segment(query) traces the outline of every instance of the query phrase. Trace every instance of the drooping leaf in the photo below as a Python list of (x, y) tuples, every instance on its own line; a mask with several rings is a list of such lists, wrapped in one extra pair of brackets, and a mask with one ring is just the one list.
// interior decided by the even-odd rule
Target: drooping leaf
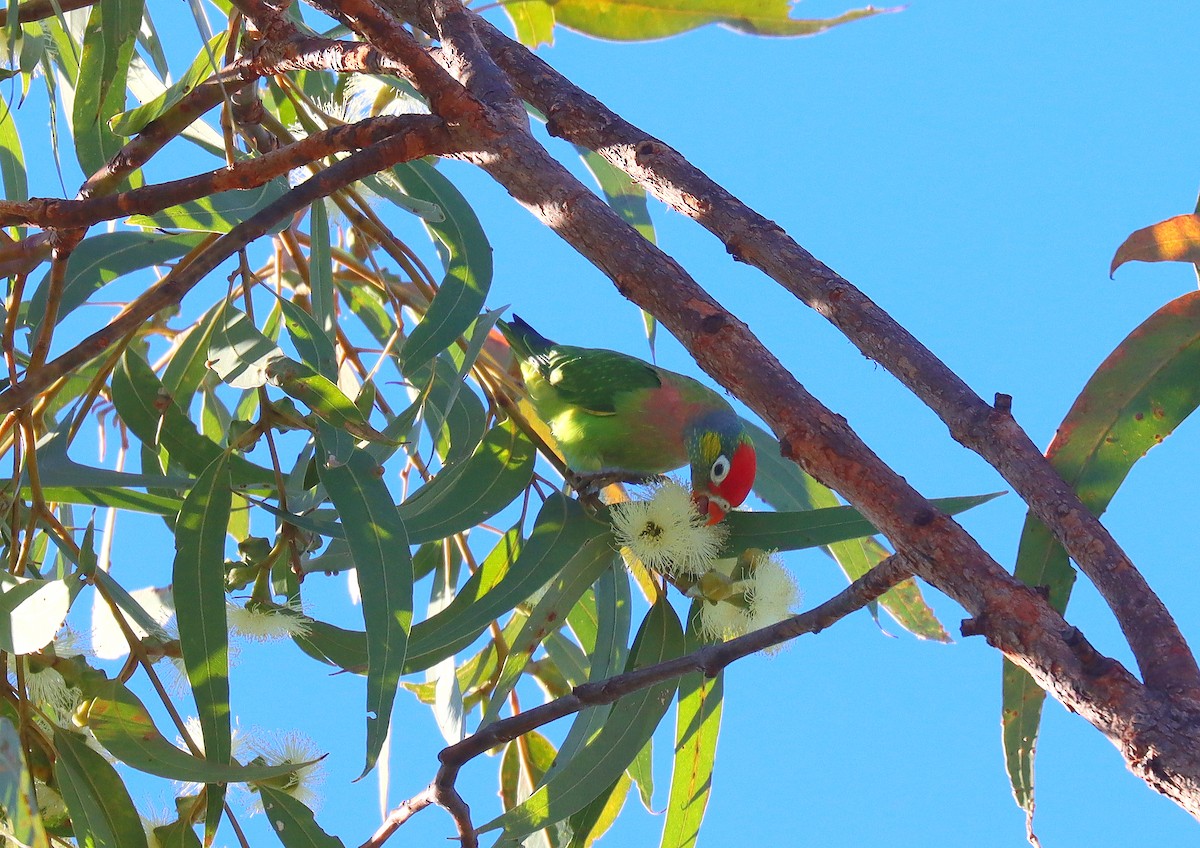
[(14, 576), (0, 571), (0, 650), (16, 655), (27, 654), (44, 648), (63, 625), (71, 604), (71, 591), (66, 580), (46, 580)]
[(159, 848), (202, 848), (202, 844), (196, 835), (192, 825), (187, 820), (178, 819), (168, 824), (156, 827), (152, 831), (158, 843)]
[(1170, 261), (1200, 262), (1200, 214), (1185, 214), (1165, 220), (1131, 233), (1117, 250), (1110, 265), (1110, 276), (1123, 264), (1129, 261), (1155, 262)]
[[(281, 177), (251, 189), (233, 189), (170, 207), (150, 215), (139, 214), (129, 217), (128, 223), (138, 227), (216, 233), (227, 233), (236, 226), (284, 195), (290, 189), (286, 180)], [(268, 232), (279, 233), (289, 225), (290, 219), (284, 218), (271, 227)]]
[(511, 645), (481, 722), (481, 727), (496, 720), (507, 698), (528, 664), (534, 651), (550, 633), (565, 622), (567, 615), (587, 590), (614, 561), (616, 553), (612, 538), (607, 534), (601, 534), (591, 539), (574, 554), (553, 579), (531, 613), (527, 622)]
[[(1075, 489), (1085, 507), (1101, 515), (1136, 462), (1167, 436), (1200, 405), (1200, 383), (1194, 378), (1200, 365), (1200, 292), (1192, 292), (1175, 299), (1157, 311), (1122, 341), (1090, 378), (1060, 426), (1046, 454), (1056, 471)], [(1033, 809), (1033, 758), (1044, 695), (1027, 673), (1005, 661), (1002, 714), (1007, 767), (1017, 801), (1030, 817)], [(1063, 549), (1041, 522), (1029, 514), (1022, 532), (1015, 574), (1029, 585), (1046, 587), (1050, 604), (1062, 613), (1066, 608), (1076, 575)]]
[(268, 368), (274, 361), (285, 358), (285, 354), (273, 340), (258, 329), (246, 314), (226, 301), (214, 327), (208, 349), (208, 365), (223, 382), (235, 388), (250, 389), (261, 387), (269, 381)]
[[(82, 240), (69, 257), (56, 318), (58, 322), (84, 303), (96, 292), (115, 279), (138, 270), (164, 264), (180, 257), (198, 245), (205, 237), (193, 233), (171, 234), (121, 231), (96, 235)], [(39, 283), (30, 300), (27, 313), (30, 325), (36, 331), (40, 326), (45, 312), (50, 283), (48, 272)]]
[[(200, 474), (219, 457), (224, 455), (224, 449), (198, 432), (187, 414), (177, 406), (144, 358), (129, 348), (113, 373), (112, 386), (113, 402), (121, 418), (133, 433), (147, 446), (166, 448), (172, 459), (172, 464), (177, 463), (192, 473)], [(238, 456), (229, 457), (229, 470), (234, 483), (273, 485), (274, 475), (270, 470), (257, 466)]]
[(423, 221), (436, 243), (446, 271), (438, 291), (420, 324), (411, 331), (401, 350), (401, 359), (406, 368), (412, 369), (427, 362), (447, 347), (469, 327), (482, 307), (492, 280), (492, 249), (474, 212), (455, 186), (432, 166), (419, 160), (396, 166), (391, 173), (410, 197), (438, 204), (446, 215), (443, 222)]
[(639, 40), (663, 38), (716, 22), (731, 29), (755, 35), (780, 36), (802, 36), (816, 34), (841, 24), (894, 10), (867, 7), (825, 19), (795, 19), (790, 17), (790, 3), (785, 0), (554, 0), (554, 12), (557, 23), (595, 37), (617, 40)]
[[(200, 476), (184, 501), (175, 525), (175, 555), (171, 577), (182, 656), (196, 705), (206, 759), (218, 763), (228, 763), (232, 756), (229, 675), (229, 656), (224, 577), (225, 543), (232, 505), (232, 497), (227, 456), (223, 455), (213, 462)], [(207, 791), (206, 835), (214, 834), (221, 815), (224, 795), (224, 787), (209, 785)]]
[(28, 199), (28, 185), (24, 155), (18, 131), (11, 106), (6, 106), (0, 120), (0, 175), (3, 181), (5, 199), (13, 201), (22, 201)]
[[(309, 294), (311, 314), (290, 303), (295, 312), (301, 312), (303, 317), (292, 315), (292, 322), (312, 324), (305, 331), (313, 346), (311, 360), (301, 349), (302, 358), (327, 377), (336, 378), (336, 363), (333, 353), (332, 339), (335, 328), (335, 292), (328, 215), (325, 200), (317, 200), (312, 206), (310, 233)], [(289, 328), (295, 341), (296, 332), (289, 320)], [(289, 315), (285, 305), (285, 319)]]
[(654, 813), (653, 802), (653, 794), (654, 790), (652, 762), (653, 758), (653, 740), (649, 739), (625, 771), (630, 776), (638, 790), (641, 801), (647, 812)]
[(289, 763), (275, 766), (243, 765), (198, 759), (173, 745), (159, 732), (142, 702), (123, 685), (116, 681), (104, 681), (88, 683), (84, 694), (92, 698), (87, 707), (84, 720), (102, 746), (115, 757), (133, 768), (158, 776), (187, 782), (214, 783), (261, 781), (294, 773), (302, 764)]
[(568, 848), (589, 848), (609, 830), (620, 813), (628, 796), (632, 783), (627, 772), (619, 777), (610, 789), (602, 793), (586, 806), (568, 818), (568, 829), (572, 836)]
[(259, 786), (255, 788), (261, 796), (264, 811), (276, 835), (285, 848), (344, 848), (344, 844), (341, 840), (326, 833), (316, 822), (312, 811), (300, 801), (282, 790), (266, 786)]
[[(840, 506), (795, 512), (730, 512), (725, 519), (729, 527), (729, 535), (720, 557), (734, 557), (751, 547), (766, 550), (793, 550), (822, 545), (872, 535), (877, 530), (852, 507)], [(984, 495), (933, 499), (929, 502), (945, 513), (951, 515), (967, 510), (998, 497), (1004, 493), (993, 493)]]
[[(606, 530), (604, 526), (588, 519), (576, 501), (557, 494), (549, 497), (540, 511), (529, 539), (517, 549), (513, 533), (504, 537), (446, 609), (413, 627), (404, 669), (405, 674), (422, 670), (468, 646), (494, 621), (528, 598), (562, 570), (588, 541)], [(313, 632), (307, 637), (296, 637), (297, 643), (314, 657), (351, 670), (360, 670), (366, 667), (365, 638), (362, 634), (314, 621)]]
[(221, 301), (214, 305), (179, 337), (175, 341), (174, 352), (163, 369), (161, 381), (181, 409), (190, 409), (192, 400), (208, 373), (208, 356), (212, 335), (219, 321), (224, 320), (225, 301)]
[[(752, 438), (758, 455), (758, 468), (754, 489), (761, 498), (778, 510), (810, 510), (837, 506), (839, 501), (832, 491), (801, 470), (795, 463), (782, 458), (778, 441), (770, 434), (753, 423), (742, 419)], [(899, 624), (918, 637), (944, 642), (950, 641), (950, 637), (923, 598), (919, 587), (912, 578), (890, 589), (878, 601)], [(889, 552), (873, 537), (868, 536), (822, 546), (851, 581), (860, 577), (885, 558)]]
[[(628, 642), (631, 624), (629, 574), (623, 563), (614, 558), (608, 569), (603, 572), (595, 584), (596, 611), (598, 616), (595, 646), (590, 656), (588, 680), (592, 682), (601, 681), (622, 671), (627, 664)], [(559, 758), (547, 776), (552, 775), (573, 759), (576, 754), (607, 721), (612, 705), (588, 706), (577, 714), (559, 750)]]
[[(525, 802), (477, 829), (480, 833), (504, 827), (504, 839), (514, 840), (561, 820), (584, 807), (616, 781), (642, 749), (659, 724), (675, 693), (676, 680), (652, 685), (622, 698), (613, 705), (609, 719), (581, 751), (559, 770)], [(665, 597), (653, 606), (643, 621), (631, 652), (630, 670), (655, 664), (680, 655), (684, 649), (683, 630), (676, 615)]]
[(475, 526), (500, 511), (522, 493), (532, 477), (535, 454), (532, 444), (520, 429), (510, 420), (494, 427), (475, 450), (471, 456), (445, 468), (428, 483), (410, 496), (399, 508), (406, 524), (413, 527), (413, 537), (422, 540), (442, 538)]
[(531, 49), (535, 49), (543, 44), (553, 44), (554, 13), (552, 4), (546, 0), (506, 0), (501, 5), (513, 24), (515, 37), (518, 41)]
[(213, 36), (208, 45), (202, 48), (185, 74), (175, 83), (167, 88), (157, 97), (135, 108), (114, 116), (109, 122), (111, 131), (116, 135), (130, 137), (140, 132), (151, 122), (162, 115), (204, 80), (216, 71), (211, 58), (220, 56), (228, 39), (228, 31), (221, 31)]
[(146, 848), (147, 843), (141, 820), (126, 787), (117, 772), (100, 753), (94, 750), (79, 735), (54, 727), (54, 739), (57, 755), (54, 767), (55, 777), (69, 811), (75, 836), (79, 844), (103, 848)]
[(404, 666), (413, 614), (413, 574), (409, 543), (403, 522), (375, 461), (364, 451), (354, 447), (352, 440), (323, 424), (318, 428), (318, 469), (321, 480), (342, 519), (346, 540), (354, 560), (367, 636), (367, 748), (364, 775), (373, 768), (386, 737), (399, 678)]
[(23, 845), (33, 848), (49, 848), (50, 844), (39, 813), (33, 788), (33, 779), (28, 767), (20, 737), (15, 726), (7, 716), (0, 716), (0, 807), (4, 812), (13, 836)]
[(359, 409), (338, 387), (333, 381), (316, 371), (308, 365), (285, 356), (273, 359), (266, 365), (265, 372), (270, 382), (290, 396), (302, 402), (322, 421), (364, 440), (393, 443), (393, 439), (373, 428)]
[(101, 169), (109, 159), (121, 149), (125, 141), (109, 129), (108, 119), (125, 109), (126, 80), (143, 14), (144, 0), (101, 0), (92, 7), (83, 41), (72, 107), (72, 125), (78, 161), (85, 174), (91, 175)]
[(576, 145), (576, 149), (586, 167), (596, 180), (609, 205), (626, 222), (652, 243), (656, 243), (654, 226), (649, 214), (646, 191), (625, 173), (595, 152), (583, 147)]
[[(693, 848), (697, 841), (701, 825), (712, 789), (712, 779), (723, 704), (723, 671), (709, 679), (699, 673), (691, 673), (681, 678), (678, 693), (676, 719), (675, 751), (670, 792), (660, 848)], [(703, 641), (696, 632), (700, 602), (695, 602), (691, 610), (687, 635), (687, 651), (693, 651), (702, 646)]]
[(482, 402), (473, 391), (463, 389), (462, 379), (445, 357), (438, 357), (431, 364), (437, 368), (431, 381), (426, 368), (413, 374), (419, 384), (429, 382), (429, 390), (422, 416), (444, 464), (449, 465), (466, 457), (477, 448), (487, 431), (487, 414)]

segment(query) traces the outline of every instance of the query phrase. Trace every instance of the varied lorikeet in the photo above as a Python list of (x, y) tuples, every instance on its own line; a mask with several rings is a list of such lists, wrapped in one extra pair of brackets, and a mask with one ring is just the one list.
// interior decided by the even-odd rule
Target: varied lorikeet
[(498, 324), (519, 363), (533, 407), (549, 427), (571, 469), (585, 478), (620, 477), (628, 479), (661, 474), (689, 464), (693, 495), (699, 508), (713, 524), (745, 500), (754, 482), (757, 458), (750, 438), (728, 401), (696, 380), (616, 351), (555, 344), (514, 315), (512, 321)]

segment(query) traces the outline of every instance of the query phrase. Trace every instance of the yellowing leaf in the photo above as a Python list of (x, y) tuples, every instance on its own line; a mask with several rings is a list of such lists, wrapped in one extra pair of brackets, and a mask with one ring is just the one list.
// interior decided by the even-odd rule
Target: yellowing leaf
[(1177, 261), (1200, 262), (1200, 215), (1188, 214), (1174, 217), (1136, 231), (1126, 238), (1114, 255), (1110, 268), (1110, 276), (1124, 263), (1130, 261), (1156, 262), (1161, 261)]
[(816, 34), (839, 24), (895, 10), (870, 7), (849, 11), (829, 19), (792, 19), (788, 0), (558, 0), (552, 4), (555, 18), (558, 23), (589, 35), (616, 40), (642, 40), (668, 37), (705, 25), (715, 23), (749, 34), (777, 36), (799, 36)]

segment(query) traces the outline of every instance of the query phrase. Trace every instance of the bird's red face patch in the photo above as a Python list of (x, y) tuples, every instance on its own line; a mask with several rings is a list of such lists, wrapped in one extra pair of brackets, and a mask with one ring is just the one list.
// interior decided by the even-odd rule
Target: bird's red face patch
[(722, 520), (728, 510), (742, 504), (752, 488), (756, 474), (756, 454), (751, 444), (744, 442), (737, 447), (720, 482), (710, 480), (706, 485), (710, 496), (697, 497), (698, 505), (702, 513), (707, 514), (709, 524), (714, 524)]
[(716, 488), (716, 492), (733, 507), (741, 505), (750, 493), (755, 479), (757, 464), (755, 450), (749, 442), (743, 442), (736, 449), (730, 463), (730, 470), (726, 477)]

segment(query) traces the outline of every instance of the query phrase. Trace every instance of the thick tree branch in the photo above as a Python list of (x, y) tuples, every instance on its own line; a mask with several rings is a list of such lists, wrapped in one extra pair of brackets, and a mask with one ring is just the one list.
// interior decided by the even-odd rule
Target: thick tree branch
[(440, 134), (450, 147), (449, 134), (440, 118), (428, 115), (378, 116), (315, 133), (295, 143), (214, 171), (123, 192), (78, 200), (36, 198), (26, 201), (0, 201), (0, 227), (30, 223), (46, 228), (84, 227), (106, 220), (136, 214), (153, 214), (171, 206), (229, 190), (254, 188), (331, 154), (362, 149), (402, 132), (418, 132), (433, 138)]
[(1200, 669), (1171, 615), (1109, 533), (1081, 502), (1010, 415), (992, 408), (921, 343), (855, 287), (805, 251), (778, 226), (740, 202), (667, 145), (623, 120), (529, 52), (478, 18), (479, 34), (499, 63), (511, 75), (522, 96), (547, 114), (551, 133), (595, 150), (627, 173), (665, 203), (696, 220), (724, 242), (734, 258), (755, 265), (837, 326), (863, 353), (888, 369), (944, 420), (955, 439), (979, 453), (1003, 475), (1100, 590), (1119, 621), (1148, 685), (1165, 692), (1183, 691), (1193, 700), (1200, 699)]

